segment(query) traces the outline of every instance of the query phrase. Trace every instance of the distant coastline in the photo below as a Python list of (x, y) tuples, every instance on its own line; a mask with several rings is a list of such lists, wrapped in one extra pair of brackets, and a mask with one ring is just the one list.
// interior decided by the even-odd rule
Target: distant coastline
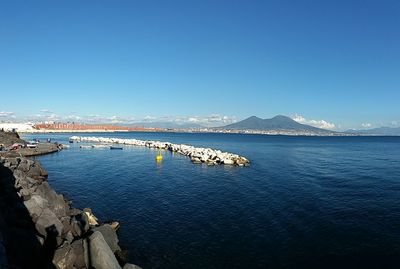
[(145, 130), (120, 130), (90, 129), (75, 130), (67, 129), (51, 129), (29, 130), (21, 130), (17, 132), (26, 134), (35, 133), (104, 133), (127, 132), (151, 132), (158, 133), (156, 132), (186, 133), (210, 133), (233, 134), (242, 134), (265, 135), (269, 135), (273, 136), (277, 135), (294, 136), (378, 136), (376, 135), (367, 134), (345, 133), (341, 133), (337, 132), (318, 134), (319, 133), (301, 132), (296, 132), (288, 130), (273, 130), (269, 131), (257, 130), (228, 130), (211, 128), (193, 129), (173, 129), (167, 128), (169, 129)]
[(279, 135), (292, 136), (400, 136), (400, 128), (393, 128), (385, 127), (372, 129), (337, 131), (319, 128), (297, 122), (291, 118), (283, 115), (279, 115), (272, 118), (264, 119), (253, 116), (238, 122), (224, 126), (216, 127), (193, 126), (191, 127), (186, 126), (162, 127), (145, 127), (145, 124), (126, 125), (108, 124), (92, 124), (69, 122), (22, 123), (0, 123), (0, 129), (22, 133), (99, 133), (130, 132), (165, 132), (188, 133), (212, 133), (235, 134)]

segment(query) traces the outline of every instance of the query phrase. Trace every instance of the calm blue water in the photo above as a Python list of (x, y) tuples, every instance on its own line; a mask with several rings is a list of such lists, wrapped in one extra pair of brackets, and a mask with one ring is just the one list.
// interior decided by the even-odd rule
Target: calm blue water
[[(49, 172), (49, 182), (57, 190), (72, 200), (76, 208), (90, 207), (101, 220), (117, 220), (121, 222), (120, 244), (130, 251), (131, 260), (147, 268), (400, 268), (400, 137), (298, 137), (220, 134), (131, 133), (97, 134), (97, 136), (124, 137), (161, 140), (216, 148), (241, 154), (253, 161), (250, 167), (238, 167), (194, 165), (186, 157), (165, 152), (163, 164), (157, 165), (154, 160), (157, 151), (145, 148), (126, 146), (123, 151), (104, 149), (79, 149), (79, 144), (73, 144), (71, 149), (39, 158)], [(69, 134), (49, 134), (28, 136), (43, 138), (51, 137), (59, 142), (67, 142)]]

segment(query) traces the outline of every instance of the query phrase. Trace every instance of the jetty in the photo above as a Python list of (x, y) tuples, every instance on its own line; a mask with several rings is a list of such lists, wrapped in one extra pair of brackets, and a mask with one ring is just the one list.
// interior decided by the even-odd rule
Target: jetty
[[(38, 160), (28, 157), (57, 152), (53, 149), (62, 144), (47, 143), (40, 147), (40, 143), (34, 148), (23, 148), (28, 142), (20, 138), (17, 133), (0, 131), (0, 145), (7, 150), (0, 150), (0, 268), (50, 268), (59, 269), (74, 268), (87, 269), (91, 268), (102, 269), (126, 269), (133, 268), (140, 269), (140, 267), (127, 262), (128, 257), (125, 250), (121, 249), (117, 232), (119, 222), (103, 222), (96, 217), (90, 208), (79, 209), (73, 207), (68, 199), (54, 190), (48, 182), (48, 173)], [(15, 144), (18, 148), (11, 147)]]
[(94, 137), (72, 136), (69, 140), (80, 142), (90, 142), (114, 144), (128, 145), (139, 146), (150, 148), (167, 150), (172, 152), (181, 154), (189, 157), (193, 163), (204, 163), (208, 165), (223, 165), (246, 166), (250, 165), (250, 161), (246, 158), (237, 154), (226, 152), (219, 150), (208, 148), (196, 147), (191, 145), (181, 144), (174, 144), (170, 142), (153, 141), (145, 140), (118, 138), (98, 137)]

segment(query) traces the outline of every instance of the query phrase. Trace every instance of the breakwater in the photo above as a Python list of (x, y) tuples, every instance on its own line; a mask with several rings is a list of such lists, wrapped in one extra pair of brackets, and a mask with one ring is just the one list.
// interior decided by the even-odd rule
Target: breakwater
[[(48, 174), (39, 161), (25, 157), (54, 152), (53, 146), (59, 151), (59, 144), (46, 144), (50, 146), (37, 149), (23, 149), (26, 151), (11, 150), (3, 151), (0, 157), (0, 268), (39, 268), (66, 269), (71, 268), (82, 269), (86, 268), (107, 269), (124, 269), (141, 268), (135, 265), (126, 263), (126, 252), (120, 248), (116, 230), (120, 227), (118, 222), (103, 223), (95, 217), (90, 208), (81, 209), (73, 208), (70, 201), (62, 195), (57, 193), (47, 182)], [(0, 132), (0, 143), (8, 146), (13, 142), (27, 143), (14, 133)]]
[[(52, 189), (47, 181), (48, 174), (38, 161), (22, 157), (0, 157), (0, 268), (52, 268), (63, 269), (72, 268), (121, 269), (124, 263), (124, 255), (119, 245), (116, 230), (120, 224), (116, 222), (101, 224), (88, 207), (82, 210), (71, 207), (71, 203), (62, 195), (57, 193)], [(130, 264), (125, 264), (124, 268), (138, 268), (140, 267)]]
[(209, 148), (195, 147), (191, 145), (179, 144), (174, 144), (170, 142), (153, 141), (133, 139), (114, 138), (100, 137), (89, 137), (71, 136), (70, 140), (81, 142), (90, 142), (101, 143), (118, 144), (140, 146), (151, 148), (160, 149), (166, 150), (184, 155), (189, 157), (193, 163), (205, 163), (208, 165), (227, 165), (246, 166), (250, 164), (250, 161), (246, 158), (237, 154), (226, 152), (219, 150)]

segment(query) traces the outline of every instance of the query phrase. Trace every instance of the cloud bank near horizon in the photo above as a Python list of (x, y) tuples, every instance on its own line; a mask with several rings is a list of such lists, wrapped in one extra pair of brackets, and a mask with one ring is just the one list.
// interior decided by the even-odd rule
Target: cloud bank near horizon
[(324, 120), (321, 120), (307, 119), (302, 116), (298, 114), (296, 114), (291, 118), (294, 120), (299, 123), (308, 125), (313, 126), (318, 128), (327, 129), (335, 129), (336, 127), (337, 126), (333, 123), (328, 122)]
[[(121, 115), (112, 115), (96, 114), (82, 115), (76, 112), (71, 112), (67, 115), (63, 115), (48, 109), (40, 109), (37, 114), (28, 115), (24, 115), (11, 111), (0, 110), (0, 122), (36, 123), (53, 122), (72, 122), (92, 124), (106, 124), (127, 125), (153, 127), (162, 127), (167, 128), (171, 125), (171, 128), (182, 126), (183, 127), (219, 127), (243, 120), (235, 116), (229, 115), (214, 114), (199, 116), (201, 115), (189, 115), (185, 116), (167, 115), (159, 116), (151, 115), (143, 116)], [(345, 129), (340, 125), (321, 119), (310, 119), (306, 118), (300, 114), (295, 114), (292, 119), (300, 123), (309, 125), (320, 128), (331, 130), (344, 130), (351, 129), (351, 127)], [(396, 127), (400, 127), (400, 120), (393, 120), (386, 124), (381, 123), (377, 124), (370, 122), (362, 122), (353, 129), (365, 129), (385, 126)]]
[(111, 116), (99, 114), (81, 115), (75, 113), (71, 113), (67, 115), (61, 115), (47, 109), (42, 109), (37, 114), (26, 116), (17, 115), (13, 112), (0, 111), (0, 120), (3, 121), (29, 122), (33, 123), (58, 122), (72, 122), (94, 124), (111, 124), (130, 125), (153, 124), (161, 123), (172, 124), (177, 126), (182, 125), (182, 126), (189, 125), (195, 126), (214, 127), (230, 124), (236, 122), (237, 118), (233, 116), (214, 114), (203, 116), (196, 115), (182, 116), (167, 115), (165, 116), (156, 116), (148, 115), (143, 117), (127, 116), (121, 116), (113, 115)]

